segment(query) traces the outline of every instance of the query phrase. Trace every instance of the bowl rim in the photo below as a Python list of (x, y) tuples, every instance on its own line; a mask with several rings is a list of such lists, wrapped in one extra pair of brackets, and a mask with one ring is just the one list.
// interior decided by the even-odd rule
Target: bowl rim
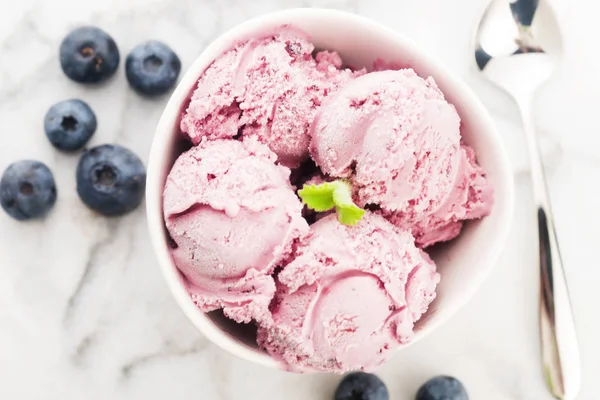
[(498, 147), (499, 172), (499, 185), (500, 191), (496, 191), (496, 204), (499, 195), (503, 197), (502, 224), (497, 227), (495, 239), (487, 251), (487, 255), (481, 263), (485, 270), (480, 272), (472, 285), (465, 289), (462, 297), (433, 322), (425, 324), (410, 343), (399, 347), (404, 348), (417, 342), (446, 322), (470, 300), (493, 269), (506, 242), (512, 223), (514, 196), (512, 172), (506, 151), (491, 116), (474, 92), (461, 78), (433, 56), (422, 50), (410, 39), (403, 34), (365, 17), (344, 11), (314, 8), (294, 8), (265, 14), (248, 20), (233, 27), (221, 35), (202, 51), (181, 79), (165, 107), (156, 129), (149, 157), (146, 190), (146, 204), (147, 220), (151, 244), (168, 287), (180, 308), (191, 322), (207, 339), (228, 352), (242, 359), (265, 367), (276, 368), (281, 367), (275, 360), (265, 353), (249, 348), (216, 326), (193, 302), (181, 282), (169, 252), (162, 211), (162, 196), (164, 181), (159, 179), (167, 154), (165, 150), (172, 141), (173, 128), (179, 118), (182, 106), (189, 97), (199, 77), (211, 62), (227, 48), (251, 32), (256, 32), (262, 25), (287, 24), (295, 18), (334, 18), (339, 22), (369, 29), (391, 38), (397, 45), (418, 56), (423, 62), (436, 71), (434, 78), (442, 76), (443, 82), (450, 82), (466, 106), (474, 110), (492, 145)]

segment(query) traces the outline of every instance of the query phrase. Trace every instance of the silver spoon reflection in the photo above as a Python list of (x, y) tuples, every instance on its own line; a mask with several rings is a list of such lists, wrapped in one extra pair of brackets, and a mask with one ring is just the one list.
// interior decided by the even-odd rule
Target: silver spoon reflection
[(507, 92), (513, 97), (520, 109), (528, 146), (534, 197), (536, 203), (539, 235), (540, 301), (540, 332), (544, 373), (550, 390), (557, 399), (574, 400), (580, 388), (580, 359), (574, 320), (552, 215), (543, 166), (532, 116), (532, 104), (535, 90), (550, 77), (562, 53), (562, 43), (559, 27), (553, 11), (546, 0), (492, 0), (477, 28), (474, 55), (478, 67), (485, 77)]

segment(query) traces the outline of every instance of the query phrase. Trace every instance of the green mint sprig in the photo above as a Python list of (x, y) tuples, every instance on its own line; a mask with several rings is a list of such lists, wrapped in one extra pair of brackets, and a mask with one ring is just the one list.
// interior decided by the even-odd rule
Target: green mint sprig
[(305, 185), (298, 193), (304, 204), (306, 204), (309, 208), (318, 212), (322, 212), (331, 210), (335, 207), (338, 219), (342, 224), (352, 226), (356, 225), (363, 217), (365, 210), (357, 206), (352, 200), (352, 191), (349, 183), (341, 180), (331, 182), (327, 182), (317, 185)]

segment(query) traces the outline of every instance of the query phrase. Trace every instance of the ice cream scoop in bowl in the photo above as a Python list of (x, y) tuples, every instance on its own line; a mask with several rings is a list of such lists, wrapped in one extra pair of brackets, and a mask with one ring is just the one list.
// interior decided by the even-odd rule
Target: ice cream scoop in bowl
[[(431, 255), (441, 276), (436, 299), (421, 318), (421, 310), (414, 311), (420, 318), (413, 329), (409, 326), (410, 340), (401, 341), (399, 349), (415, 342), (435, 329), (468, 301), (489, 273), (502, 249), (509, 230), (512, 215), (513, 197), (511, 171), (499, 137), (487, 112), (468, 87), (435, 60), (424, 54), (402, 35), (356, 15), (331, 10), (297, 9), (269, 14), (244, 23), (226, 33), (206, 48), (185, 75), (166, 106), (155, 135), (149, 162), (147, 182), (147, 211), (151, 240), (167, 283), (180, 307), (202, 334), (219, 346), (237, 356), (263, 366), (280, 367), (284, 365), (256, 345), (256, 332), (248, 328), (252, 325), (238, 324), (220, 313), (204, 313), (190, 295), (190, 288), (180, 271), (178, 260), (185, 249), (173, 250), (167, 229), (165, 225), (165, 212), (174, 218), (185, 217), (181, 211), (190, 210), (187, 197), (180, 203), (176, 194), (166, 208), (164, 195), (168, 197), (182, 189), (183, 196), (194, 197), (193, 201), (213, 203), (215, 197), (200, 184), (190, 196), (187, 189), (197, 182), (167, 178), (178, 157), (189, 145), (181, 131), (182, 117), (198, 84), (198, 80), (218, 57), (238, 44), (253, 38), (266, 36), (284, 26), (290, 26), (305, 33), (316, 48), (337, 52), (345, 63), (356, 71), (362, 68), (371, 69), (375, 62), (411, 68), (422, 78), (433, 77), (447, 101), (456, 108), (461, 121), (460, 130), (464, 142), (474, 149), (479, 164), (486, 172), (486, 178), (494, 191), (494, 206), (485, 218), (466, 223), (458, 238), (436, 249)], [(191, 163), (204, 172), (201, 178), (208, 188), (215, 177), (202, 162), (214, 154), (221, 154), (214, 163), (229, 171), (234, 169), (245, 172), (260, 164), (254, 175), (278, 182), (287, 169), (268, 166), (273, 154), (264, 153), (260, 144), (244, 138), (244, 144), (228, 144), (213, 140), (198, 140), (188, 159), (177, 163)], [(248, 302), (242, 297), (245, 293), (256, 290), (268, 300), (276, 288), (262, 279), (259, 286), (247, 280), (236, 287), (237, 295), (229, 285), (220, 296), (226, 316), (243, 321), (249, 314), (254, 320), (265, 317), (259, 312), (251, 314), (262, 305)], [(378, 295), (374, 302), (390, 309), (396, 319), (404, 310), (395, 303), (394, 295), (404, 297), (403, 293), (379, 295), (376, 282), (371, 285), (372, 270), (364, 269), (358, 272), (342, 270), (344, 276), (359, 280)], [(239, 211), (227, 204), (219, 204), (223, 213), (216, 219), (204, 206), (193, 208), (193, 213), (200, 213), (210, 228), (216, 231), (224, 227), (228, 217)], [(269, 146), (279, 157), (278, 162), (293, 168), (300, 153), (279, 144)], [(186, 241), (188, 230), (203, 228), (197, 222), (188, 220), (177, 222), (177, 240)], [(277, 279), (281, 282), (295, 274), (306, 275), (304, 265), (296, 259), (295, 264)], [(396, 228), (379, 216), (372, 214), (363, 222), (378, 226), (383, 223), (386, 228), (372, 230), (378, 234), (389, 227), (392, 232)], [(267, 236), (271, 242), (290, 233), (289, 229), (275, 235), (271, 231), (256, 229), (253, 235), (260, 240)], [(221, 113), (213, 120), (203, 120), (202, 124), (217, 122), (223, 125), (223, 130), (231, 129), (231, 115)], [(319, 221), (323, 244), (328, 241), (326, 232), (339, 232), (335, 225), (330, 229), (324, 226), (333, 222), (331, 216)], [(307, 130), (308, 134), (318, 134), (321, 141), (327, 144), (329, 122), (321, 117), (322, 130)], [(280, 184), (261, 185), (250, 177), (257, 186), (250, 192), (257, 193), (272, 190), (284, 191)], [(410, 251), (413, 261), (422, 266), (434, 265), (416, 249)], [(335, 61), (321, 60), (317, 57), (321, 75), (331, 73)], [(332, 314), (332, 321), (338, 319), (333, 303), (319, 300), (318, 307)], [(275, 196), (267, 195), (247, 206), (251, 210), (274, 201)], [(426, 158), (414, 163), (444, 170), (457, 167), (441, 165)], [(352, 293), (347, 280), (344, 287), (329, 285), (329, 292)], [(222, 272), (219, 265), (210, 271), (210, 289)], [(374, 198), (376, 187), (365, 186), (359, 197)], [(251, 244), (247, 257), (259, 259), (261, 254), (255, 242)], [(239, 187), (234, 178), (226, 196), (245, 196), (236, 194)], [(250, 161), (236, 161), (223, 154), (237, 152)], [(354, 77), (335, 75), (337, 88)], [(300, 222), (294, 224), (293, 234), (300, 235), (307, 228)], [(242, 309), (229, 307), (228, 298), (235, 304), (253, 305)], [(340, 234), (354, 240), (356, 231), (346, 230)], [(395, 82), (398, 77), (393, 75), (381, 75), (385, 86), (388, 78)], [(249, 123), (245, 129), (253, 129), (254, 136), (260, 136), (260, 130)], [(271, 212), (269, 222), (275, 224), (279, 214)], [(393, 253), (397, 242), (395, 238), (386, 249)], [(392, 165), (389, 173), (398, 181), (397, 172)], [(310, 246), (319, 248), (321, 242), (314, 238)], [(193, 130), (197, 121), (183, 121)], [(364, 176), (368, 175), (370, 164), (365, 162)], [(239, 109), (235, 109), (233, 119), (239, 119)], [(374, 174), (386, 175), (380, 167)], [(245, 256), (242, 250), (233, 262)], [(325, 283), (329, 276), (325, 274), (319, 278)], [(203, 297), (203, 306), (213, 300)], [(295, 212), (292, 204), (284, 212)], [(318, 342), (321, 347), (331, 346), (326, 342)], [(308, 283), (315, 281), (309, 276), (304, 276)], [(212, 231), (201, 240), (210, 240)], [(422, 191), (433, 190), (425, 184)], [(380, 256), (380, 252), (371, 252), (375, 258)], [(288, 51), (294, 53), (298, 50), (291, 46)], [(435, 107), (427, 112), (440, 113)], [(352, 323), (341, 318), (340, 324)], [(237, 233), (228, 234), (234, 241)], [(282, 194), (291, 204), (295, 201)], [(360, 170), (360, 163), (351, 166)], [(370, 232), (366, 224), (361, 229)], [(403, 232), (401, 238), (411, 238)], [(203, 260), (211, 258), (202, 253)], [(352, 331), (351, 327), (338, 332)], [(370, 249), (359, 243), (366, 251)], [(199, 257), (195, 252), (190, 257)]]

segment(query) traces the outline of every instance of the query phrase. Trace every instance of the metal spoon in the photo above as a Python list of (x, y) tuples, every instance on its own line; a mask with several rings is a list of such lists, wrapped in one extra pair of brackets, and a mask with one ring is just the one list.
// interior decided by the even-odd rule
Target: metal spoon
[(493, 0), (488, 7), (478, 27), (475, 45), (475, 58), (478, 67), (488, 79), (512, 95), (520, 109), (528, 145), (534, 196), (537, 209), (539, 240), (540, 286), (540, 332), (544, 372), (550, 390), (557, 399), (573, 400), (580, 389), (580, 360), (573, 314), (553, 220), (543, 167), (532, 115), (532, 101), (536, 89), (550, 77), (563, 49), (559, 27), (553, 11), (545, 0)]

